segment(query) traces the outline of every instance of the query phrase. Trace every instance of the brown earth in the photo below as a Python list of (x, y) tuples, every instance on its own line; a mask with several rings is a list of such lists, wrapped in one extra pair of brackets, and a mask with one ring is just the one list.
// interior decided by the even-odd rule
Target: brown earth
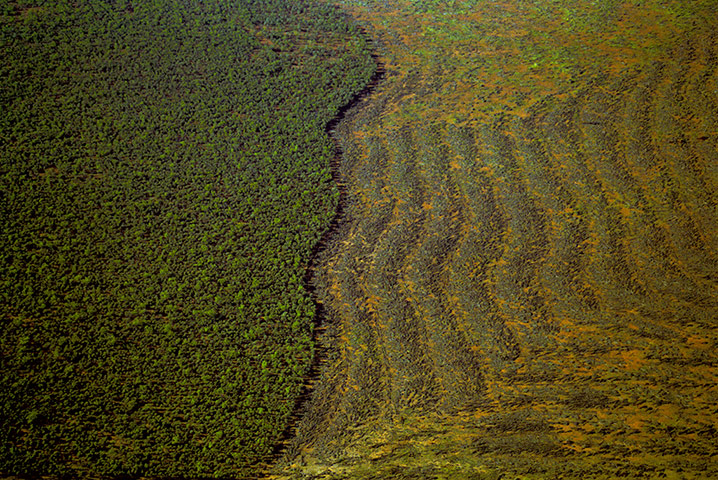
[(716, 2), (697, 2), (683, 9), (675, 2), (610, 2), (610, 11), (586, 1), (566, 2), (455, 2), (455, 12), (418, 10), (415, 3), (398, 1), (391, 4), (344, 5), (377, 41), (379, 58), (388, 71), (379, 88), (348, 113), (335, 132), (343, 153), (337, 175), (346, 186), (342, 220), (319, 257), (313, 282), (327, 319), (319, 339), (323, 349), (320, 372), (295, 433), (274, 472), (280, 478), (510, 478), (718, 477), (718, 388), (716, 351), (718, 307), (718, 22), (715, 17)]

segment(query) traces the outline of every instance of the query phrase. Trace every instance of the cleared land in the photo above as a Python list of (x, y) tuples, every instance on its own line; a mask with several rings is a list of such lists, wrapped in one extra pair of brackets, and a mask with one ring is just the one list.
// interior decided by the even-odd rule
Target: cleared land
[(375, 92), (347, 115), (336, 131), (344, 155), (338, 172), (345, 186), (343, 221), (319, 260), (313, 283), (327, 316), (320, 339), (325, 352), (312, 398), (276, 472), (279, 477), (308, 475), (313, 478), (495, 478), (504, 473), (527, 478), (706, 477), (717, 476), (718, 387), (715, 349), (718, 312), (718, 196), (718, 41), (714, 2), (555, 2), (551, 1), (454, 1), (452, 7), (434, 2), (344, 2), (375, 41), (386, 76)]

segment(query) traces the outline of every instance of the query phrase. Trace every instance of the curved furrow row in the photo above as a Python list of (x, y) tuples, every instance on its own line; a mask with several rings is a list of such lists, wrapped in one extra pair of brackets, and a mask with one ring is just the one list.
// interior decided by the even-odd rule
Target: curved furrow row
[(671, 209), (667, 197), (672, 180), (667, 174), (665, 159), (657, 147), (667, 139), (662, 137), (659, 142), (655, 142), (656, 132), (652, 125), (653, 109), (652, 98), (660, 96), (665, 98), (664, 92), (656, 95), (655, 91), (661, 91), (661, 84), (665, 83), (665, 66), (659, 64), (653, 67), (646, 77), (645, 81), (638, 83), (632, 91), (625, 95), (626, 108), (623, 117), (622, 127), (629, 132), (622, 147), (622, 153), (631, 176), (640, 189), (639, 196), (640, 200), (635, 209), (627, 211), (626, 217), (633, 219), (633, 230), (639, 233), (633, 235), (634, 266), (637, 270), (636, 276), (651, 296), (660, 295), (674, 295), (678, 292), (689, 290), (693, 288), (692, 282), (681, 272), (674, 260), (675, 252), (669, 237), (672, 231), (665, 219), (675, 218), (676, 212)]
[[(655, 97), (665, 99), (662, 105), (656, 105), (652, 111), (651, 128), (655, 133), (653, 138), (659, 157), (662, 161), (661, 177), (665, 186), (661, 205), (667, 210), (664, 220), (668, 225), (676, 263), (683, 272), (704, 287), (710, 286), (715, 295), (716, 279), (710, 277), (716, 270), (716, 215), (716, 177), (709, 175), (706, 166), (715, 165), (718, 155), (716, 151), (699, 151), (697, 145), (716, 135), (715, 115), (696, 116), (701, 111), (705, 97), (705, 83), (696, 81), (707, 79), (702, 75), (697, 75), (695, 71), (704, 68), (699, 66), (706, 60), (696, 56), (696, 52), (690, 49), (682, 63), (673, 65), (665, 74), (666, 81), (660, 87)], [(715, 89), (711, 97), (716, 98)]]
[(488, 272), (499, 259), (502, 253), (502, 232), (507, 221), (496, 199), (492, 185), (490, 169), (477, 161), (477, 152), (485, 147), (477, 138), (476, 132), (468, 129), (463, 129), (449, 136), (448, 143), (452, 145), (455, 156), (456, 167), (454, 176), (457, 193), (460, 197), (465, 220), (461, 240), (457, 243), (448, 270), (446, 285), (448, 299), (452, 304), (456, 322), (461, 325), (466, 344), (472, 353), (474, 367), (470, 371), (483, 377), (483, 394), (489, 403), (494, 403), (500, 395), (496, 378), (496, 373), (504, 362), (516, 355), (514, 343), (506, 341), (506, 327), (500, 316), (498, 307), (493, 301), (488, 282)]
[(447, 288), (449, 269), (457, 248), (465, 235), (465, 212), (452, 173), (453, 169), (450, 158), (451, 152), (450, 147), (442, 142), (442, 133), (433, 125), (419, 131), (420, 142), (416, 153), (425, 178), (432, 187), (422, 207), (427, 213), (426, 235), (419, 243), (416, 252), (410, 259), (412, 283), (415, 287), (414, 295), (416, 299), (417, 313), (423, 319), (423, 328), (430, 341), (432, 362), (440, 385), (436, 395), (441, 399), (440, 410), (453, 410), (459, 406), (476, 402), (483, 391), (482, 370), (466, 336), (466, 326), (458, 320)]

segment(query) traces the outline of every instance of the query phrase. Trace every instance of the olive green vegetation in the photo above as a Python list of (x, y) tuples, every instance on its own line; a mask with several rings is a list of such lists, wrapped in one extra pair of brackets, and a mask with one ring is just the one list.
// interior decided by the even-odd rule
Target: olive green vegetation
[(313, 304), (302, 281), (311, 252), (335, 213), (338, 196), (328, 165), (335, 150), (325, 131), (326, 123), (367, 83), (375, 67), (361, 34), (332, 8), (301, 0), (161, 0), (137, 2), (115, 0), (25, 1), (6, 3), (0, 12), (0, 316), (0, 474), (96, 476), (251, 476), (259, 471), (286, 427), (312, 357)]

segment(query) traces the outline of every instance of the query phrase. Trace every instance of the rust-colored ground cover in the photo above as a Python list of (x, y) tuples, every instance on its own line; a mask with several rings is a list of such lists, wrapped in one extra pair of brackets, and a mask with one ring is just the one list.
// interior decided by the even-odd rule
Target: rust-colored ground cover
[(344, 212), (338, 230), (323, 254), (313, 281), (326, 313), (321, 336), (322, 365), (295, 434), (275, 472), (279, 477), (348, 478), (495, 478), (508, 474), (525, 478), (605, 478), (630, 477), (707, 478), (718, 475), (718, 394), (716, 345), (718, 309), (718, 115), (718, 26), (715, 1), (468, 1), (443, 2), (397, 0), (391, 2), (347, 1), (342, 5), (371, 35), (386, 73), (380, 87), (348, 114), (335, 133), (344, 153), (338, 170), (345, 188)]

